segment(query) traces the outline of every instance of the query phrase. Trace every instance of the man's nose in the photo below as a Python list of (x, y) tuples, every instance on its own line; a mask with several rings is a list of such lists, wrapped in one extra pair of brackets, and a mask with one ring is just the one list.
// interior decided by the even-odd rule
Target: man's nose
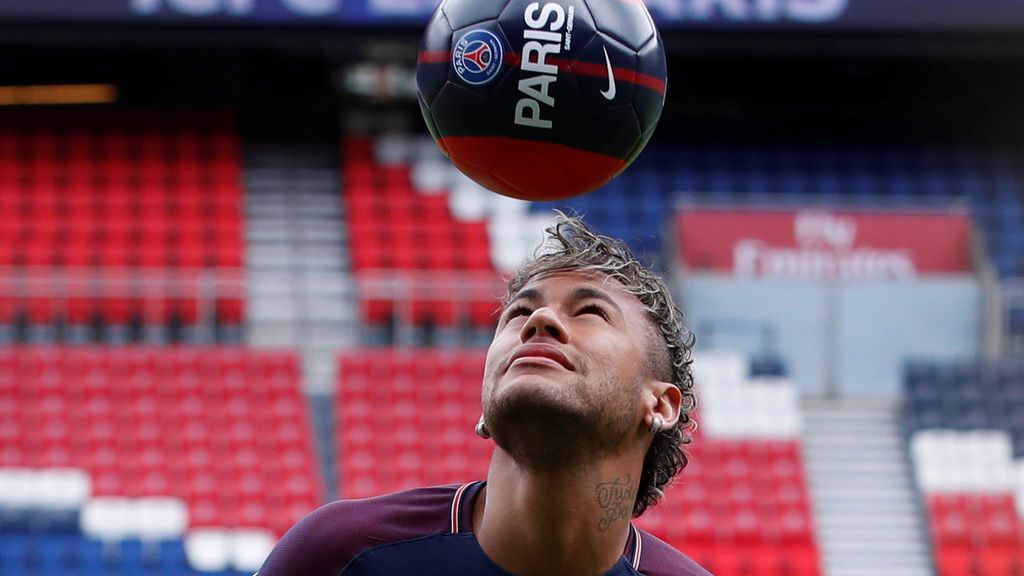
[(562, 343), (568, 343), (568, 333), (558, 316), (553, 310), (547, 307), (542, 307), (533, 311), (521, 330), (521, 340), (525, 342), (537, 337), (550, 337)]

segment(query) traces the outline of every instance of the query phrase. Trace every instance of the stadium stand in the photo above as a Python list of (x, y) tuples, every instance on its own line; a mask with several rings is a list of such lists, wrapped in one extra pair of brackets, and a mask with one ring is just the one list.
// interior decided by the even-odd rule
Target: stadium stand
[[(415, 486), (455, 483), (485, 477), (491, 447), (472, 433), (480, 411), (480, 384), (483, 373), (483, 350), (412, 350), (370, 349), (345, 351), (339, 358), (339, 383), (335, 409), (338, 477), (341, 497), (356, 498), (385, 493)], [(401, 425), (382, 430), (372, 424), (383, 401), (392, 407), (392, 415)]]
[[(395, 149), (396, 140), (376, 147), (371, 139), (349, 138), (343, 147), (344, 198), (348, 212), (352, 266), (357, 283), (363, 286), (359, 295), (365, 321), (374, 324), (386, 323), (402, 312), (395, 307), (395, 301), (407, 300), (410, 305), (409, 318), (413, 323), (451, 326), (461, 322), (485, 326), (493, 325), (494, 300), (493, 279), (495, 274), (491, 259), (486, 220), (482, 216), (470, 221), (457, 221), (450, 211), (443, 187), (423, 194), (414, 189), (410, 167), (400, 153), (405, 149), (383, 153), (379, 162), (377, 150)], [(477, 279), (485, 288), (466, 295), (459, 294), (468, 279)], [(428, 289), (418, 289), (410, 296), (410, 284), (428, 285)], [(456, 309), (459, 300), (469, 302), (467, 311)], [(389, 285), (387, 279), (398, 280)]]
[(740, 354), (708, 351), (698, 355), (694, 366), (699, 398), (698, 431), (693, 444), (687, 449), (691, 462), (668, 491), (663, 503), (642, 518), (639, 524), (688, 553), (715, 575), (820, 575), (820, 562), (800, 437), (802, 426), (797, 389), (783, 376), (755, 376), (755, 364)]
[[(665, 267), (661, 228), (652, 225), (695, 192), (708, 202), (730, 205), (768, 204), (778, 206), (855, 206), (881, 208), (944, 206), (967, 200), (983, 234), (1000, 278), (1024, 276), (1024, 175), (1015, 162), (1015, 149), (911, 144), (860, 145), (850, 142), (764, 141), (727, 141), (697, 137), (687, 140), (659, 140), (648, 147), (631, 168), (594, 193), (563, 201), (528, 203), (529, 213), (546, 216), (553, 208), (572, 209), (587, 216), (588, 222), (604, 233), (624, 239), (642, 258)], [(363, 184), (347, 191), (348, 198), (358, 198), (368, 182), (376, 182), (376, 195), (388, 190), (397, 206), (365, 194), (362, 201), (378, 207), (354, 214), (353, 223), (363, 221), (370, 232), (385, 226), (383, 215), (392, 212), (404, 223), (412, 212), (426, 221), (447, 221), (446, 230), (460, 228), (482, 247), (484, 223), (476, 221), (471, 229), (465, 218), (491, 215), (486, 202), (508, 203), (500, 199), (477, 198), (452, 166), (444, 164), (429, 136), (388, 136), (372, 140), (350, 139), (345, 146), (344, 161), (351, 178)], [(364, 242), (362, 252), (353, 243), (358, 267), (411, 268), (416, 261), (428, 268), (428, 253), (446, 241), (430, 238), (418, 243), (389, 230), (378, 237), (379, 243)], [(491, 261), (497, 270), (505, 269), (504, 263), (514, 264), (523, 252), (513, 249), (504, 257), (500, 247), (491, 247)], [(385, 262), (370, 253), (392, 244), (400, 254), (395, 262)], [(488, 235), (493, 244), (498, 233), (492, 221)], [(450, 210), (444, 211), (443, 191), (448, 191)], [(397, 229), (415, 230), (414, 225), (398, 224)], [(434, 268), (446, 264), (434, 259)], [(469, 244), (456, 243), (463, 251)], [(523, 244), (518, 237), (511, 244)], [(414, 257), (417, 249), (426, 253)], [(452, 216), (460, 223), (453, 227)]]
[(906, 421), (912, 458), (931, 530), (934, 560), (940, 576), (1017, 574), (1024, 569), (1024, 548), (1021, 544), (1021, 514), (1024, 510), (1024, 466), (1021, 459), (1024, 454), (1024, 364), (1010, 362), (940, 364), (912, 361), (906, 368)]
[[(231, 568), (252, 572), (279, 536), (297, 519), (320, 504), (322, 489), (315, 462), (309, 416), (300, 388), (298, 361), (294, 354), (224, 348), (7, 348), (0, 349), (0, 531), (13, 536), (0, 539), (8, 549), (2, 574), (50, 574), (40, 556), (49, 555), (78, 563), (83, 574), (106, 573), (110, 563), (119, 564), (127, 574), (146, 573), (152, 563), (171, 563), (166, 574), (179, 574), (183, 556), (195, 570), (220, 573)], [(138, 563), (139, 541), (144, 555)], [(100, 542), (105, 552), (95, 554)]]
[(661, 220), (658, 215), (670, 212), (685, 194), (699, 193), (710, 202), (739, 206), (766, 202), (778, 206), (859, 206), (881, 208), (944, 206), (963, 198), (968, 201), (1001, 277), (1024, 276), (1024, 200), (1024, 177), (1015, 158), (1019, 150), (912, 144), (857, 144), (852, 142), (734, 141), (695, 137), (691, 140), (664, 140), (653, 143), (630, 169), (593, 194), (558, 203), (536, 203), (531, 209), (544, 212), (555, 206), (568, 206), (588, 215), (594, 225), (612, 235), (630, 239), (636, 249), (661, 258), (661, 230), (651, 228), (649, 222)]
[(222, 324), (241, 324), (244, 298), (241, 292), (242, 234), (240, 141), (229, 113), (194, 111), (48, 111), (44, 114), (19, 111), (0, 114), (0, 323), (30, 325), (193, 325), (214, 318)]
[[(641, 526), (693, 556), (718, 576), (815, 576), (821, 573), (799, 439), (800, 419), (795, 388), (782, 377), (749, 377), (749, 365), (741, 356), (708, 354), (699, 359), (702, 405), (700, 438), (690, 447), (691, 462), (675, 485), (666, 491), (665, 501), (638, 521)], [(478, 414), (484, 355), (482, 350), (407, 350), (375, 349), (347, 351), (339, 357), (339, 390), (336, 403), (338, 470), (342, 497), (362, 497), (418, 486), (462, 482), (485, 477), (491, 446), (472, 433)], [(398, 427), (373, 427), (376, 409), (384, 402), (393, 407)]]

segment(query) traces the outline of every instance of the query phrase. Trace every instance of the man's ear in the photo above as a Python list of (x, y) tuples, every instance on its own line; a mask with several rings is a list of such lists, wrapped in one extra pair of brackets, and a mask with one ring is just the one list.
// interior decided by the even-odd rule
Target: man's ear
[(654, 381), (649, 384), (649, 393), (647, 397), (647, 413), (645, 417), (645, 422), (649, 429), (653, 424), (654, 417), (657, 416), (661, 418), (664, 428), (671, 428), (678, 422), (681, 412), (681, 404), (682, 394), (679, 388), (671, 383), (659, 381)]

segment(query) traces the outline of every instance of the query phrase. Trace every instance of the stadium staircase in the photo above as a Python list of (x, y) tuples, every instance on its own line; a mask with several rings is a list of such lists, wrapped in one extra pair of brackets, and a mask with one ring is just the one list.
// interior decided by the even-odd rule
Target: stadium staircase
[(898, 401), (885, 399), (830, 399), (808, 398), (802, 401), (806, 427), (803, 438), (810, 490), (813, 498), (825, 576), (856, 576), (866, 574), (878, 576), (927, 576), (933, 573), (928, 551), (927, 536), (904, 447), (905, 443), (900, 425)]
[(333, 390), (336, 350), (353, 344), (355, 316), (354, 292), (350, 279), (346, 227), (338, 191), (340, 186), (335, 148), (279, 143), (250, 145), (245, 156), (245, 179), (247, 191), (249, 298), (249, 343), (254, 346), (297, 347), (302, 351), (308, 392), (321, 395)]
[(252, 302), (249, 312), (249, 343), (254, 346), (287, 347), (300, 350), (304, 365), (304, 387), (310, 410), (325, 500), (334, 500), (337, 494), (337, 478), (335, 469), (334, 424), (332, 410), (335, 379), (335, 357), (338, 349), (351, 346), (356, 329), (354, 294), (349, 267), (348, 245), (344, 209), (338, 194), (340, 184), (335, 147), (277, 142), (249, 144), (245, 156), (245, 179), (247, 191), (249, 296)]

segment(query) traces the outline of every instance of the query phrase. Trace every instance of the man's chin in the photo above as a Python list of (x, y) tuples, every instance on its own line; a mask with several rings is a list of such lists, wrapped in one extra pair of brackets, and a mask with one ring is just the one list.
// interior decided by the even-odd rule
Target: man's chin
[(486, 416), (489, 428), (496, 443), (523, 466), (530, 469), (549, 470), (575, 465), (574, 460), (584, 456), (586, 440), (596, 423), (591, 421), (592, 414), (571, 402), (565, 390), (542, 378), (519, 379), (510, 385), (492, 405)]

